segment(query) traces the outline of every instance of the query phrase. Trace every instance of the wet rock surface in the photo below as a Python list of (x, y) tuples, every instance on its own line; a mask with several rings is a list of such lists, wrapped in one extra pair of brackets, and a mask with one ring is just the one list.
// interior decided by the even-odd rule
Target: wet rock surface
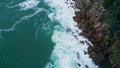
[[(103, 11), (104, 10), (103, 7), (97, 7), (97, 5), (98, 5), (103, 6), (101, 5), (102, 3), (103, 2), (99, 3), (98, 2), (97, 0), (93, 1), (95, 0), (90, 1), (92, 0), (75, 0), (77, 10), (78, 9), (80, 9), (80, 11), (76, 11), (75, 14), (74, 18), (73, 16), (74, 21), (78, 22), (77, 23), (77, 27), (82, 30), (82, 33), (78, 34), (84, 36), (85, 36), (91, 41), (94, 46), (89, 45), (88, 50), (89, 57), (92, 58), (95, 63), (96, 64), (100, 67), (98, 68), (115, 68), (116, 64), (114, 61), (114, 60), (113, 56), (111, 56), (115, 50), (116, 48), (116, 47), (112, 42), (111, 44), (111, 40), (112, 36), (111, 38), (109, 27), (110, 28), (108, 24), (104, 22), (101, 22), (101, 19)], [(84, 41), (80, 41), (80, 43), (84, 44)], [(87, 54), (87, 52), (84, 53)], [(92, 6), (91, 4), (92, 2)], [(87, 68), (87, 66), (85, 67)]]

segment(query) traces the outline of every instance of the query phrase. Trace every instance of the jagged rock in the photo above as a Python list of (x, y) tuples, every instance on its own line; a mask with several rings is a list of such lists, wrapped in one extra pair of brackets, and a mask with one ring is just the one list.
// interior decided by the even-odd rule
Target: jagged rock
[[(85, 41), (80, 41), (80, 43), (85, 44), (85, 42), (89, 45), (88, 48), (88, 52), (90, 58), (92, 58), (96, 65), (97, 63), (100, 66), (102, 66), (102, 68), (107, 68), (103, 66), (105, 65), (104, 64), (108, 63), (109, 64), (108, 60), (109, 61), (110, 59), (106, 58), (110, 56), (109, 55), (113, 53), (114, 49), (116, 49), (115, 45), (111, 45), (110, 40), (108, 39), (112, 38), (108, 35), (110, 35), (110, 31), (109, 30), (110, 26), (106, 23), (100, 21), (101, 17), (103, 13), (102, 13), (100, 9), (100, 11), (96, 9), (98, 6), (98, 0), (75, 0), (76, 4), (76, 7), (79, 9), (81, 10), (76, 12), (75, 11), (75, 15), (77, 16), (73, 17), (74, 21), (76, 21), (78, 25), (77, 25), (82, 31), (79, 35), (85, 36), (92, 42), (93, 46), (92, 46)], [(90, 9), (86, 9), (90, 6), (92, 6), (92, 8), (90, 7), (92, 9), (88, 10)], [(86, 55), (87, 53), (86, 51), (85, 51), (84, 52)], [(113, 67), (116, 64), (112, 64)], [(105, 61), (107, 62), (104, 62)], [(110, 65), (109, 66), (110, 68)]]
[(112, 68), (116, 67), (117, 63), (116, 65), (115, 61), (113, 57), (109, 57), (109, 61), (112, 67)]
[(104, 36), (100, 31), (99, 33), (95, 34), (94, 37), (95, 39), (101, 41)]
[(98, 34), (98, 38), (100, 38), (102, 40), (104, 36), (101, 32)]
[[(108, 46), (109, 42), (103, 40), (101, 44), (102, 45), (100, 45), (104, 52), (108, 47), (109, 45)], [(103, 41), (104, 41), (104, 42), (103, 43)]]
[(117, 48), (116, 45), (111, 45), (111, 49), (114, 50)]
[(92, 32), (88, 32), (86, 35), (86, 36), (92, 38), (90, 37), (94, 37), (93, 36)]
[(101, 39), (100, 38), (95, 38), (97, 39), (93, 39), (91, 40), (95, 43), (97, 43), (101, 42)]
[(77, 11), (76, 13), (75, 11), (75, 15), (78, 17), (81, 17), (82, 15), (81, 16), (81, 11)]
[(87, 28), (86, 27), (82, 27), (84, 28), (81, 28), (82, 32), (87, 32)]
[(101, 26), (101, 23), (99, 22), (98, 21), (95, 25), (94, 23), (94, 27), (95, 29)]
[(80, 43), (85, 44), (85, 42), (84, 41), (80, 41)]
[(93, 15), (89, 12), (86, 12), (86, 15), (88, 19)]
[(97, 53), (102, 52), (102, 50), (100, 46), (95, 46), (94, 50), (96, 54)]
[(78, 23), (78, 25), (77, 25), (79, 29), (83, 28), (82, 23)]
[(102, 54), (96, 53), (98, 54), (94, 54), (93, 53), (92, 58), (95, 63), (96, 64), (100, 64), (105, 58), (103, 54)]
[(104, 40), (104, 41), (108, 41), (109, 39), (109, 35), (105, 35)]
[(109, 42), (107, 41), (105, 41), (104, 44), (105, 44), (104, 47), (108, 47), (109, 46)]
[(75, 0), (76, 3), (77, 1), (76, 6), (77, 8), (82, 9), (87, 7), (90, 6), (90, 0)]
[(89, 46), (87, 50), (88, 50), (88, 53), (91, 53), (93, 51), (93, 47), (91, 46)]
[(79, 22), (80, 22), (80, 18), (75, 16), (73, 17), (74, 21)]
[(112, 51), (111, 47), (107, 48), (106, 47), (104, 54), (108, 54), (112, 53)]
[(82, 26), (78, 28), (81, 28), (82, 32), (81, 31), (80, 35), (86, 36), (87, 31), (86, 33), (87, 29), (85, 27)]
[(82, 32), (81, 34), (82, 36), (86, 36), (87, 33), (86, 32)]
[(101, 32), (103, 29), (102, 27), (98, 27), (100, 28), (96, 28), (95, 31), (97, 33)]
[(108, 24), (104, 23), (102, 26), (105, 31), (109, 30), (110, 26)]
[(87, 22), (89, 23), (87, 24), (93, 24), (95, 22), (95, 18), (91, 17)]

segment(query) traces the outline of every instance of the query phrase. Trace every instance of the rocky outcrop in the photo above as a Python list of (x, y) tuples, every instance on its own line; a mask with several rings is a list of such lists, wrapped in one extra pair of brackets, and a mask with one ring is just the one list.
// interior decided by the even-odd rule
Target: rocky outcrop
[(74, 1), (78, 3), (76, 3), (76, 8), (81, 9), (83, 9), (83, 7), (86, 8), (90, 6), (90, 0), (76, 0)]
[[(111, 56), (114, 51), (115, 51), (116, 47), (112, 42), (111, 44), (111, 38), (112, 38), (110, 34), (110, 29), (109, 31), (110, 26), (105, 22), (101, 22), (101, 19), (103, 11), (104, 10), (103, 7), (99, 7), (97, 8), (98, 5), (103, 6), (96, 0), (97, 1), (92, 0), (94, 1), (88, 0), (75, 0), (76, 4), (76, 6), (79, 10), (80, 8), (80, 11), (76, 11), (75, 14), (75, 16), (73, 18), (75, 22), (76, 20), (78, 28), (82, 30), (82, 33), (78, 34), (84, 36), (85, 36), (92, 42), (94, 46), (89, 45), (88, 50), (89, 57), (92, 58), (95, 63), (95, 64), (99, 65), (99, 68), (114, 68), (116, 65), (113, 59), (115, 59)], [(79, 41), (83, 44), (85, 43), (83, 41)], [(93, 3), (93, 5), (90, 4)]]

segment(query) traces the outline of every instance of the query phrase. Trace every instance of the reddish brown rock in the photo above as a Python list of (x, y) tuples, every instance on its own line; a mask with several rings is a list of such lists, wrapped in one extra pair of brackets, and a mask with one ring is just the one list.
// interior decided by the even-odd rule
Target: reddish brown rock
[(95, 46), (94, 51), (96, 52), (94, 53), (98, 53), (102, 52), (102, 50), (100, 46)]
[(75, 0), (76, 3), (77, 1), (76, 6), (77, 8), (82, 9), (88, 7), (90, 4), (90, 0)]
[(99, 38), (95, 38), (97, 39), (93, 39), (93, 42), (97, 43), (101, 42), (101, 39)]
[(85, 27), (84, 27), (80, 29), (84, 32), (87, 32), (87, 28)]
[(92, 58), (95, 63), (96, 64), (100, 64), (105, 58), (103, 54), (102, 54), (96, 53), (98, 54), (94, 54), (93, 53)]
[(95, 18), (91, 17), (87, 22), (89, 23), (87, 24), (93, 24), (95, 22)]
[(79, 29), (83, 28), (82, 23), (78, 23), (78, 25), (77, 25)]
[(97, 39), (103, 40), (101, 39), (105, 36), (100, 32), (95, 34), (94, 35), (94, 39), (99, 40)]
[[(94, 1), (89, 0), (93, 3), (90, 3), (94, 5), (89, 5), (93, 7), (89, 10), (86, 9), (87, 3), (85, 3), (87, 0), (83, 1), (84, 0), (75, 0), (77, 8), (81, 10), (82, 11), (79, 11), (75, 12), (75, 15), (77, 16), (73, 17), (74, 21), (76, 21), (78, 25), (76, 26), (80, 27), (78, 28), (82, 30), (82, 34), (81, 32), (80, 35), (85, 36), (92, 42), (93, 46), (91, 46), (88, 42), (84, 41), (80, 41), (80, 43), (85, 44), (85, 43), (89, 45), (88, 50), (89, 57), (92, 58), (96, 65), (97, 63), (99, 66), (103, 66), (102, 68), (105, 68), (103, 63), (103, 65), (102, 64), (102, 62), (107, 61), (109, 61), (110, 60), (110, 62), (114, 68), (115, 64), (113, 64), (110, 59), (107, 58), (108, 59), (104, 59), (107, 57), (105, 56), (109, 57), (109, 55), (113, 53), (114, 49), (116, 49), (115, 45), (111, 45), (110, 47), (110, 43), (109, 40), (110, 42), (109, 38), (110, 40), (109, 31), (109, 25), (103, 22), (101, 24), (100, 18), (102, 13), (99, 9), (99, 11), (96, 10), (98, 9), (94, 8), (98, 6), (98, 0), (92, 0)], [(88, 52), (84, 51), (85, 54), (88, 54), (86, 53)], [(83, 5), (85, 4), (85, 6)], [(108, 63), (109, 65), (109, 62)]]
[(74, 21), (79, 22), (80, 21), (79, 17), (74, 16), (74, 18), (73, 16)]
[(76, 13), (75, 11), (75, 15), (80, 18), (82, 17), (80, 16), (82, 16), (80, 11), (77, 11)]
[(89, 12), (86, 12), (86, 15), (88, 18), (92, 16), (93, 15)]
[(95, 29), (101, 26), (101, 24), (102, 23), (98, 22), (94, 24), (94, 27)]
[(91, 53), (93, 51), (93, 47), (91, 46), (89, 46), (88, 49), (88, 53)]
[(95, 31), (97, 33), (101, 32), (103, 29), (102, 27), (98, 27), (100, 28), (96, 28)]
[(98, 34), (98, 39), (99, 37), (102, 41), (104, 36), (101, 32)]

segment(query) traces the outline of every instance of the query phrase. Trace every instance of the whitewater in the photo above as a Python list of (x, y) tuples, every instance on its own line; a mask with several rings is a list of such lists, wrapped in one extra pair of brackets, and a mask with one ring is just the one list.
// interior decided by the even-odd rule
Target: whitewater
[[(33, 9), (35, 12), (24, 16), (22, 17), (17, 21), (9, 28), (0, 29), (0, 33), (3, 31), (8, 32), (12, 31), (16, 29), (18, 24), (20, 24), (24, 21), (35, 16), (36, 15), (41, 12), (44, 11), (48, 13), (48, 17), (50, 18), (52, 22), (56, 22), (57, 24), (54, 28), (53, 34), (51, 39), (55, 44), (55, 45), (50, 58), (50, 62), (47, 63), (45, 67), (46, 68), (87, 68), (87, 65), (90, 68), (98, 68), (98, 66), (94, 64), (93, 60), (90, 57), (89, 59), (89, 55), (84, 53), (85, 52), (87, 52), (87, 49), (89, 45), (85, 42), (85, 44), (79, 42), (82, 41), (86, 41), (90, 44), (92, 45), (89, 40), (85, 37), (83, 36), (79, 36), (79, 35), (82, 31), (76, 27), (77, 25), (78, 24), (74, 21), (73, 20), (74, 13), (76, 9), (74, 9), (74, 2), (71, 0), (45, 0), (45, 3), (49, 5), (51, 9), (51, 12), (49, 12), (46, 9), (37, 7), (39, 5), (40, 1), (38, 0), (25, 0), (17, 5), (10, 7), (10, 6), (7, 8), (14, 8), (19, 6), (20, 7), (20, 11), (26, 11), (30, 9)], [(35, 34), (37, 37), (38, 32), (39, 29), (38, 29)], [(40, 26), (39, 28), (41, 28)], [(1, 38), (1, 34), (0, 35)]]
[[(98, 66), (94, 64), (94, 63), (90, 57), (89, 59), (89, 55), (84, 53), (86, 51), (87, 53), (87, 49), (89, 45), (87, 43), (83, 44), (79, 42), (82, 41), (86, 41), (90, 43), (91, 44), (89, 40), (86, 38), (82, 36), (79, 36), (79, 35), (82, 31), (76, 27), (76, 22), (74, 22), (72, 18), (74, 15), (75, 10), (73, 6), (74, 4), (75, 3), (71, 0), (46, 0), (45, 2), (51, 7), (52, 7), (53, 12), (49, 14), (49, 18), (53, 21), (58, 21), (59, 25), (57, 25), (53, 28), (55, 28), (54, 32), (52, 36), (52, 40), (55, 44), (54, 49), (51, 56), (51, 61), (46, 64), (45, 68), (88, 68), (86, 67), (93, 68), (98, 68)], [(73, 5), (70, 4), (72, 3)]]

